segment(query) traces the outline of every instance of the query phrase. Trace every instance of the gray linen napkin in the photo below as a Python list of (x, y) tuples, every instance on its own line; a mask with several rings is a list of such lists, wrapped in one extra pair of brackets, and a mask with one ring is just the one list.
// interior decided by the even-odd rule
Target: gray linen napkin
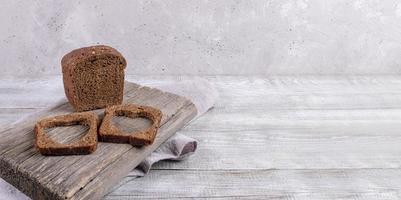
[[(168, 82), (164, 81), (160, 82), (150, 81), (139, 81), (140, 84), (160, 89), (161, 90), (183, 96), (191, 100), (195, 105), (197, 109), (197, 115), (194, 119), (204, 114), (213, 107), (218, 97), (218, 94), (215, 88), (205, 79), (195, 77), (191, 80), (177, 80), (173, 82)], [(197, 141), (194, 139), (181, 134), (177, 133), (165, 142), (139, 165), (131, 174), (134, 174), (138, 176), (143, 176), (148, 173), (152, 165), (157, 162), (163, 160), (181, 160), (186, 158), (195, 152), (197, 147)]]
[[(134, 82), (144, 85), (156, 88), (183, 96), (191, 100), (195, 105), (198, 111), (197, 115), (194, 119), (202, 115), (213, 107), (218, 97), (218, 94), (214, 87), (205, 79), (195, 77), (194, 79), (190, 80), (160, 81), (150, 81), (146, 80), (140, 81), (131, 80)], [(165, 142), (142, 162), (138, 167), (131, 172), (132, 177), (129, 181), (147, 174), (154, 163), (164, 160), (176, 160), (178, 161), (186, 158), (194, 153), (197, 147), (197, 141), (194, 139), (184, 135), (178, 132)], [(2, 179), (0, 179), (0, 199), (15, 200), (30, 199), (14, 187), (6, 182)], [(118, 184), (115, 188), (117, 188), (128, 181), (126, 181)]]

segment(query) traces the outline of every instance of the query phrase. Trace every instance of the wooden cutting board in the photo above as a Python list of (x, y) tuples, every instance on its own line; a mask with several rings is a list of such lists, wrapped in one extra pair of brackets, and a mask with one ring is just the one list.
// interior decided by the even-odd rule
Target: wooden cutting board
[[(65, 101), (58, 103), (50, 108), (37, 113), (23, 121), (9, 127), (0, 132), (0, 173), (1, 177), (33, 199), (99, 199), (141, 162), (142, 160), (195, 116), (197, 111), (193, 103), (186, 98), (152, 88), (141, 86), (133, 83), (125, 82), (124, 102), (151, 106), (161, 109), (163, 114), (162, 121), (157, 137), (152, 145), (140, 148), (135, 148), (128, 144), (99, 143), (97, 149), (93, 154), (77, 156), (43, 156), (34, 148), (34, 135), (33, 128), (36, 121), (41, 118), (56, 115), (64, 114), (73, 112), (72, 107)], [(87, 129), (81, 126), (70, 126), (72, 127), (55, 128), (48, 130), (48, 134), (57, 141), (67, 143), (82, 136)], [(127, 118), (120, 117), (114, 119), (114, 122), (124, 127), (129, 127), (133, 129), (146, 126), (147, 121), (139, 121), (134, 124)], [(100, 109), (95, 111), (101, 118), (104, 110)]]

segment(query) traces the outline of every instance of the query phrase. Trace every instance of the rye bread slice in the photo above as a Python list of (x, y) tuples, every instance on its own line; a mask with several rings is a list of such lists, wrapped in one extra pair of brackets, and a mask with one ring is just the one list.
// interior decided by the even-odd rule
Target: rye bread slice
[[(134, 146), (141, 146), (148, 145), (152, 144), (155, 138), (160, 125), (161, 120), (162, 116), (162, 112), (158, 109), (151, 107), (147, 106), (143, 106), (132, 104), (125, 104), (123, 105), (117, 105), (111, 106), (106, 108), (104, 117), (101, 125), (99, 129), (99, 140), (104, 142), (121, 143), (129, 143)], [(152, 122), (151, 126), (143, 130), (129, 133), (124, 131), (117, 127), (113, 124), (112, 119), (115, 116), (125, 116), (131, 118), (143, 117), (148, 119)]]
[(117, 105), (122, 103), (124, 86), (124, 70), (127, 64), (125, 58), (115, 49), (111, 47), (102, 45), (87, 47), (74, 50), (64, 56), (61, 62), (64, 86), (65, 93), (68, 100), (76, 111), (84, 111), (102, 108), (112, 105)]
[[(91, 112), (83, 112), (81, 113), (74, 113), (70, 114), (51, 117), (43, 119), (37, 122), (34, 129), (36, 142), (35, 141), (35, 145), (41, 154), (46, 155), (74, 155), (89, 154), (95, 151), (97, 147), (97, 137), (98, 117), (95, 113)], [(69, 144), (62, 144), (53, 140), (46, 134), (45, 129), (60, 126), (66, 126), (75, 125), (77, 124), (89, 126), (88, 132), (79, 140)]]

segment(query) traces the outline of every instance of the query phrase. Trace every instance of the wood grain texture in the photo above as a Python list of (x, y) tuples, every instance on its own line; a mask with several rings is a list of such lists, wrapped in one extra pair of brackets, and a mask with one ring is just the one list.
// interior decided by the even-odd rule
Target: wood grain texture
[[(72, 111), (71, 105), (64, 102), (34, 115), (19, 123), (15, 124), (1, 132), (2, 139), (0, 143), (0, 164), (2, 177), (28, 195), (36, 199), (85, 199), (100, 198), (111, 187), (122, 178), (158, 146), (195, 116), (197, 110), (190, 101), (182, 97), (150, 88), (126, 82), (124, 102), (152, 106), (160, 109), (163, 114), (160, 130), (153, 144), (147, 147), (135, 148), (128, 144), (99, 143), (97, 151), (92, 154), (84, 156), (62, 156), (50, 157), (40, 155), (33, 146), (34, 141), (32, 128), (37, 119), (46, 116), (64, 114)], [(50, 130), (52, 136), (57, 135), (59, 141), (73, 140), (80, 136), (87, 129), (77, 126), (66, 128), (57, 128)], [(129, 120), (122, 118), (118, 118), (119, 123), (128, 126)], [(94, 111), (101, 116), (103, 109)], [(75, 135), (68, 137), (61, 137), (72, 133)]]
[[(164, 162), (154, 167), (161, 169), (192, 169), (196, 170), (257, 169), (297, 169), (400, 168), (401, 164), (400, 132), (401, 126), (401, 78), (388, 76), (390, 77), (273, 77), (266, 78), (250, 77), (216, 77), (211, 79), (220, 92), (220, 98), (215, 108), (183, 129), (181, 133), (198, 139), (200, 143), (198, 151), (191, 159), (179, 163), (173, 162)], [(245, 156), (247, 161), (242, 161)]]
[[(389, 76), (318, 77), (314, 76), (292, 77), (205, 77), (213, 83), (220, 93), (220, 98), (215, 108), (182, 129), (180, 133), (196, 138), (199, 142), (198, 150), (190, 159), (179, 162), (162, 162), (157, 164), (147, 177), (136, 179), (131, 175), (126, 177), (120, 186), (107, 195), (105, 199), (151, 199), (174, 198), (207, 198), (220, 199), (224, 198), (259, 199), (400, 199), (401, 157), (401, 77)], [(17, 112), (21, 109), (27, 113), (55, 102), (45, 96), (62, 97), (61, 83), (56, 83), (57, 77), (44, 80), (24, 80), (0, 81), (0, 91), (9, 92), (11, 87), (17, 89), (7, 98), (0, 92), (0, 107), (7, 108), (3, 115), (8, 117), (3, 125), (19, 118)], [(132, 76), (127, 79), (146, 85), (159, 84), (165, 82), (188, 80), (192, 77), (138, 77)], [(31, 99), (24, 98), (24, 91), (35, 97)], [(40, 91), (41, 84), (48, 89)]]
[(126, 177), (127, 183), (123, 186), (115, 190), (104, 198), (109, 200), (126, 199), (145, 199), (149, 198), (160, 199), (175, 199), (179, 198), (186, 199), (192, 198), (199, 199), (205, 198), (210, 199), (279, 199), (283, 200), (300, 199), (401, 199), (401, 189), (400, 182), (401, 171), (392, 169), (364, 169), (342, 170), (338, 169), (324, 170), (290, 170), (279, 169), (275, 170), (220, 170), (216, 171), (204, 170), (154, 170), (147, 176), (139, 180), (129, 181), (131, 177)]

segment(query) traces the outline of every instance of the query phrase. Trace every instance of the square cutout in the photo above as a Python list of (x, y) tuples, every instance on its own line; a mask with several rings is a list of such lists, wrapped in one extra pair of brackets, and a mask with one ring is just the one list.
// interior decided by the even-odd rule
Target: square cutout
[[(41, 154), (46, 155), (80, 155), (89, 154), (95, 151), (97, 147), (97, 133), (98, 117), (95, 113), (91, 112), (85, 112), (81, 113), (74, 113), (70, 114), (51, 117), (43, 119), (37, 122), (35, 126), (35, 134), (36, 140), (35, 145)], [(50, 128), (60, 126), (65, 126), (74, 125), (77, 124), (89, 126), (89, 129), (85, 135), (80, 139), (69, 144), (63, 144), (53, 140), (49, 136), (45, 131), (46, 128)]]

